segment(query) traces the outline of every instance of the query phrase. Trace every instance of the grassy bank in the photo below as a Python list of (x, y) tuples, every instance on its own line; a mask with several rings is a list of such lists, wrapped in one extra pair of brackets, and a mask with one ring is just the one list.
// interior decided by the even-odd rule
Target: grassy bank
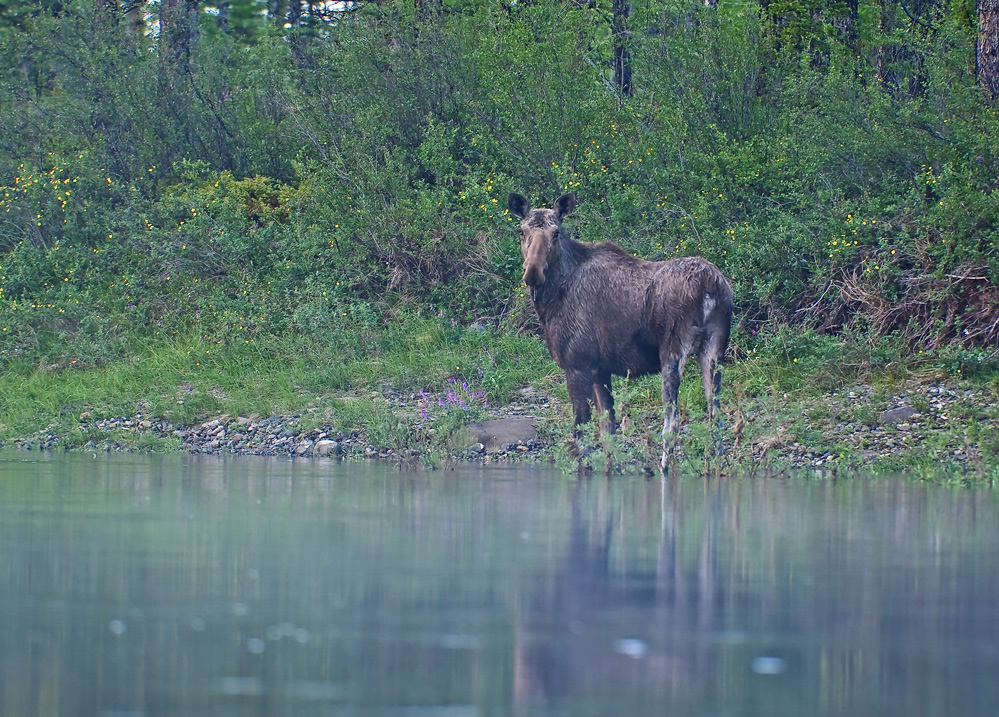
[[(506, 195), (518, 191), (540, 205), (572, 190), (582, 202), (568, 224), (582, 242), (609, 240), (653, 261), (699, 254), (715, 263), (732, 283), (739, 322), (725, 382), (730, 469), (833, 465), (988, 477), (996, 455), (989, 438), (999, 325), (999, 111), (976, 74), (979, 18), (967, 3), (842, 2), (809, 11), (743, 2), (553, 3), (428, 2), (347, 3), (328, 8), (298, 3), (138, 3), (123, 16), (102, 3), (28, 3), (17, 0), (0, 9), (0, 418), (0, 442), (16, 444), (174, 450), (192, 446), (188, 425), (278, 415), (282, 433), (336, 436), (339, 443), (434, 466), (464, 456), (456, 435), (462, 424), (513, 409), (535, 416), (541, 432), (534, 449), (519, 453), (575, 468), (562, 447), (569, 428), (564, 381), (534, 334), (534, 314), (520, 286), (521, 258)], [(584, 462), (594, 471), (644, 470), (658, 451), (659, 387), (650, 378), (617, 382), (621, 438), (592, 448)], [(691, 376), (683, 389), (685, 471), (705, 470), (700, 391)]]
[[(659, 448), (660, 390), (657, 376), (615, 381), (620, 434), (607, 442), (590, 429), (583, 441), (587, 456), (580, 462), (570, 458), (565, 447), (572, 421), (563, 377), (536, 335), (454, 325), (448, 319), (411, 317), (366, 335), (367, 350), (349, 355), (336, 343), (265, 339), (242, 343), (220, 343), (195, 335), (136, 346), (131, 358), (95, 368), (15, 363), (0, 379), (0, 442), (5, 446), (166, 451), (189, 450), (178, 428), (214, 421), (256, 420), (272, 416), (288, 418), (288, 435), (323, 432), (398, 463), (439, 467), (461, 459), (484, 460), (491, 452), (468, 452), (459, 437), (464, 424), (510, 414), (511, 407), (535, 420), (540, 436), (529, 452), (491, 455), (490, 460), (550, 460), (566, 471), (644, 473), (654, 469)], [(738, 336), (724, 378), (725, 441), (729, 451), (722, 461), (713, 460), (698, 377), (689, 371), (681, 391), (680, 411), (687, 426), (681, 438), (680, 471), (691, 473), (722, 471), (744, 474), (806, 467), (840, 475), (899, 471), (915, 478), (987, 484), (999, 476), (999, 410), (995, 400), (999, 378), (994, 356), (979, 351), (910, 353), (900, 342), (824, 337), (797, 330), (782, 330), (763, 338)], [(170, 431), (143, 431), (140, 426), (169, 425)]]
[(75, 361), (40, 366), (15, 362), (0, 379), (0, 414), (5, 417), (0, 429), (0, 438), (8, 440), (49, 424), (70, 425), (79, 412), (102, 416), (149, 415), (179, 423), (192, 423), (217, 414), (243, 415), (299, 412), (310, 408), (324, 413), (339, 405), (341, 396), (391, 387), (400, 391), (411, 390), (437, 396), (453, 378), (470, 384), (487, 401), (507, 401), (518, 386), (542, 380), (551, 369), (544, 346), (532, 337), (505, 336), (499, 342), (485, 330), (448, 326), (444, 321), (408, 320), (405, 330), (389, 329), (354, 339), (367, 342), (366, 352), (359, 354), (356, 345), (349, 351), (338, 343), (300, 342), (273, 337), (259, 337), (251, 342), (227, 343), (209, 340), (196, 334), (137, 345), (129, 357), (97, 367), (74, 368)]

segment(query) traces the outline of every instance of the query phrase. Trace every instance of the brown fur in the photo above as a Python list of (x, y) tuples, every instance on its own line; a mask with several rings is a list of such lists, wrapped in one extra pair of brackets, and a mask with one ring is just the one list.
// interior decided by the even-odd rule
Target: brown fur
[[(601, 429), (612, 433), (615, 427), (611, 375), (636, 376), (661, 371), (665, 413), (661, 467), (666, 472), (676, 428), (676, 399), (684, 363), (690, 354), (699, 355), (709, 416), (714, 419), (721, 377), (719, 366), (728, 344), (733, 308), (732, 292), (722, 273), (711, 262), (695, 256), (667, 261), (641, 261), (612, 243), (585, 244), (570, 239), (561, 222), (576, 206), (575, 194), (567, 194), (557, 200), (554, 209), (532, 209), (522, 195), (510, 194), (509, 210), (521, 219), (521, 246), (524, 259), (524, 280), (529, 288), (551, 356), (565, 372), (576, 426), (590, 420), (592, 401), (601, 418)], [(720, 453), (721, 445), (719, 434), (715, 439)]]

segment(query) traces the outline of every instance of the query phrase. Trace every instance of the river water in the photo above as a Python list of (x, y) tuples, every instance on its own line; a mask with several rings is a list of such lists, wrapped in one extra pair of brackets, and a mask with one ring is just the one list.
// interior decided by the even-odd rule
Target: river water
[(433, 717), (620, 715), (982, 715), (999, 713), (999, 504), (995, 491), (946, 488), (895, 480), (721, 479), (580, 479), (537, 468), (464, 468), (451, 472), (402, 472), (374, 464), (231, 458), (6, 454), (0, 462), (0, 712), (4, 716), (299, 715)]

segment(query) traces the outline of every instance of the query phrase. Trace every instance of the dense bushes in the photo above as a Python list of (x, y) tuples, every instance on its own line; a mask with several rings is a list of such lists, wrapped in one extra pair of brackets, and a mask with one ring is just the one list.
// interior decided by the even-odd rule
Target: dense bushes
[(167, 82), (150, 35), (95, 32), (85, 8), (75, 5), (25, 19), (0, 42), (0, 363), (19, 357), (88, 364), (123, 354), (135, 342), (197, 327), (213, 341), (250, 342), (259, 334), (305, 334), (365, 351), (353, 338), (405, 312), (446, 312), (458, 322), (524, 320), (517, 245), (505, 205), (508, 191), (525, 192), (540, 204), (570, 189), (583, 201), (573, 228), (583, 240), (613, 239), (648, 259), (700, 253), (718, 263), (734, 282), (746, 342), (764, 322), (805, 323), (820, 331), (899, 332), (922, 345), (956, 341), (978, 346), (999, 340), (996, 242), (999, 217), (998, 117), (974, 85), (974, 39), (964, 7), (936, 5), (915, 22), (878, 22), (891, 3), (862, 5), (855, 29), (822, 15), (758, 17), (753, 4), (647, 3), (629, 18), (634, 95), (625, 97), (613, 84), (609, 10), (602, 5), (453, 2), (417, 18), (410, 3), (371, 5), (279, 34), (272, 24), (220, 33), (207, 13), (188, 76)]

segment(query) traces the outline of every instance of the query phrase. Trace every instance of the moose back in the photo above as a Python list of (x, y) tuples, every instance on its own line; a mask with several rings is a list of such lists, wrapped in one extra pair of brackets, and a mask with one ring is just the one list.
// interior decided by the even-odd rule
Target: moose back
[[(575, 194), (565, 194), (556, 201), (553, 208), (532, 208), (520, 194), (509, 194), (509, 212), (521, 219), (521, 246), (525, 282), (528, 287), (549, 349), (554, 360), (565, 371), (576, 427), (590, 420), (592, 402), (604, 432), (614, 432), (615, 422), (611, 384), (611, 375), (632, 376), (661, 372), (664, 410), (660, 467), (666, 474), (672, 454), (677, 426), (677, 396), (684, 364), (690, 355), (699, 356), (709, 418), (712, 422), (719, 410), (720, 366), (728, 344), (733, 310), (733, 292), (718, 267), (703, 258), (689, 257), (666, 261), (641, 261), (610, 242), (586, 244), (571, 239), (561, 222), (577, 205)], [(721, 452), (720, 426), (715, 426), (716, 451)]]

